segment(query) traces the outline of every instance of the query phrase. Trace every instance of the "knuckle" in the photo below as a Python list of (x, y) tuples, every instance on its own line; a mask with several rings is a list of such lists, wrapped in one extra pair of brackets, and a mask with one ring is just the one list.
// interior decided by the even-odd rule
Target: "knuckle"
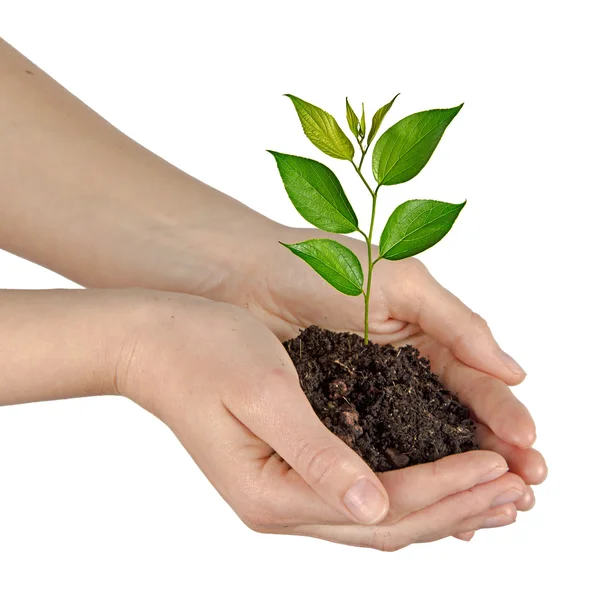
[(437, 460), (430, 463), (431, 468), (430, 469), (431, 473), (431, 477), (436, 481), (435, 485), (437, 486), (446, 476), (446, 464), (443, 459), (441, 460)]
[(404, 265), (410, 275), (413, 275), (417, 277), (421, 277), (429, 274), (429, 272), (426, 266), (419, 260), (415, 258), (410, 258), (405, 261)]
[(404, 293), (410, 300), (414, 313), (417, 318), (422, 311), (424, 303), (426, 299), (426, 282), (430, 275), (428, 270), (422, 262), (414, 258), (410, 258), (405, 261), (403, 265), (404, 269), (402, 277), (404, 288)]
[(409, 258), (404, 260), (399, 264), (395, 262), (385, 261), (381, 266), (387, 265), (389, 273), (384, 276), (382, 271), (378, 272), (381, 277), (382, 283), (386, 291), (390, 296), (401, 297), (411, 306), (415, 314), (419, 313), (424, 296), (424, 282), (430, 275), (425, 265), (417, 259), (413, 258)]
[(406, 547), (408, 543), (404, 538), (396, 535), (391, 530), (379, 529), (373, 532), (366, 546), (372, 549), (383, 552), (390, 553), (398, 551)]
[(342, 467), (341, 456), (337, 448), (329, 443), (322, 445), (312, 442), (307, 442), (299, 449), (297, 460), (299, 468), (308, 484), (314, 487), (321, 486), (327, 483)]
[(469, 344), (472, 339), (479, 336), (491, 334), (491, 332), (487, 322), (482, 316), (472, 311), (471, 310), (468, 316), (469, 325), (467, 325), (463, 331), (457, 334), (452, 342), (451, 349), (457, 355), (465, 345)]
[(254, 492), (249, 496), (246, 496), (243, 500), (243, 505), (236, 509), (238, 515), (244, 524), (253, 531), (261, 533), (266, 533), (277, 524), (273, 511), (265, 497), (261, 494)]
[(471, 312), (470, 318), (471, 317), (473, 329), (479, 334), (483, 334), (489, 332), (490, 328), (486, 320), (482, 316), (475, 312)]
[(473, 388), (473, 397), (476, 398), (492, 395), (496, 392), (498, 388), (501, 383), (495, 378), (485, 374), (475, 380), (472, 386)]
[(428, 464), (429, 470), (429, 485), (432, 491), (432, 495), (435, 495), (436, 501), (443, 498), (448, 492), (448, 488), (453, 480), (453, 476), (449, 470), (447, 462), (441, 459)]
[(256, 533), (260, 533), (262, 535), (268, 533), (267, 528), (260, 526), (260, 523), (250, 518), (245, 518), (242, 516), (240, 516), (241, 521), (252, 531)]
[(258, 365), (253, 367), (247, 372), (244, 383), (244, 395), (248, 407), (254, 410), (262, 406), (267, 409), (266, 412), (270, 411), (276, 402), (289, 395), (292, 388), (299, 383), (296, 373), (291, 371), (291, 368), (276, 366), (262, 366)]
[(248, 517), (240, 516), (240, 518), (246, 527), (254, 532), (262, 534), (266, 533), (266, 529), (262, 527), (254, 520)]
[(486, 492), (475, 487), (464, 491), (464, 492), (455, 498), (456, 514), (463, 519), (473, 517), (479, 514), (489, 506), (489, 497)]
[[(253, 421), (258, 422), (275, 421), (281, 413), (289, 409), (290, 402), (303, 395), (300, 389), (297, 373), (290, 369), (294, 366), (286, 367), (256, 365), (244, 369), (243, 385), (237, 381), (231, 391), (222, 394), (221, 400), (234, 414), (248, 425)], [(307, 400), (305, 404), (298, 400), (298, 409), (305, 407), (312, 410)]]
[(260, 513), (252, 513), (246, 514), (240, 516), (243, 523), (251, 530), (255, 532), (263, 534), (269, 532), (268, 529), (269, 527), (263, 523)]
[(298, 376), (292, 364), (289, 367), (278, 362), (277, 366), (266, 366), (257, 368), (258, 374), (254, 381), (262, 389), (264, 393), (268, 393), (278, 395), (282, 395), (289, 392), (291, 383), (299, 384), (298, 380)]

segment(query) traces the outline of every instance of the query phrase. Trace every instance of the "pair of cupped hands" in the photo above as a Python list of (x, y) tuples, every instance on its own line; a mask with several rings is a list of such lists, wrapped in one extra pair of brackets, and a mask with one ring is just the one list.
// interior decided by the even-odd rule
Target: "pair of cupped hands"
[[(375, 268), (371, 305), (370, 339), (376, 343), (411, 344), (427, 357), (444, 384), (470, 408), (477, 421), (478, 437), (482, 449), (387, 473), (375, 474), (363, 460), (320, 422), (303, 393), (294, 367), (281, 342), (313, 323), (332, 330), (361, 333), (363, 322), (362, 298), (341, 296), (302, 262), (275, 243), (277, 239), (293, 243), (314, 236), (316, 232), (279, 227), (248, 250), (241, 269), (213, 272), (209, 293), (190, 283), (171, 289), (178, 292), (140, 291), (143, 315), (121, 350), (114, 391), (130, 397), (164, 421), (172, 430), (213, 485), (249, 527), (260, 532), (305, 535), (341, 543), (389, 551), (450, 536), (469, 541), (478, 529), (505, 526), (515, 521), (518, 512), (532, 509), (535, 500), (531, 486), (542, 482), (548, 473), (542, 455), (531, 447), (537, 435), (530, 413), (508, 388), (524, 380), (525, 371), (497, 345), (485, 321), (435, 280), (420, 261), (382, 262)], [(366, 255), (365, 244), (348, 238), (347, 243), (363, 259)]]

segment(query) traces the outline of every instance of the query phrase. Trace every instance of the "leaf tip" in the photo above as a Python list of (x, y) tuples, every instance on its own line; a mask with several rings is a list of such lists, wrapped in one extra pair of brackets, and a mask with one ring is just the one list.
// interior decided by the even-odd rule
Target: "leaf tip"
[(460, 214), (467, 203), (467, 202), (466, 198), (462, 203), (456, 204), (457, 210), (456, 208), (456, 213), (455, 220), (458, 218), (459, 214)]

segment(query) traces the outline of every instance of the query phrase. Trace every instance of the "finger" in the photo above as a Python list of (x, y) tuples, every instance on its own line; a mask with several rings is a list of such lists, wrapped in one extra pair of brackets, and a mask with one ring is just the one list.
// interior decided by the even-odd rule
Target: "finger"
[(471, 532), (459, 533), (452, 535), (456, 538), (463, 541), (467, 542), (471, 541), (475, 534), (475, 531), (469, 531)]
[(531, 487), (527, 486), (526, 488), (526, 492), (522, 498), (515, 502), (515, 505), (518, 511), (523, 511), (523, 512), (531, 510), (535, 505), (535, 495)]
[[(404, 262), (401, 275), (389, 276), (384, 283), (384, 291), (388, 297), (392, 315), (403, 321), (408, 316), (412, 323), (418, 323), (421, 329), (452, 351), (455, 356), (466, 364), (496, 377), (511, 385), (519, 383), (525, 378), (526, 373), (514, 359), (500, 349), (486, 322), (435, 280), (418, 260)], [(405, 296), (405, 301), (392, 300), (399, 296)], [(405, 274), (409, 267), (409, 275)]]
[(521, 479), (509, 473), (496, 480), (446, 498), (434, 505), (412, 514), (393, 525), (378, 525), (374, 526), (356, 525), (323, 526), (311, 525), (296, 528), (291, 533), (311, 536), (338, 543), (363, 547), (369, 547), (384, 551), (395, 551), (413, 543), (441, 538), (457, 533), (470, 531), (475, 529), (460, 528), (463, 521), (478, 517), (482, 520), (482, 515), (489, 510), (512, 504), (512, 501), (498, 504), (512, 492), (512, 498), (524, 494), (524, 485)]
[(463, 522), (472, 519), (483, 520), (489, 510), (493, 510), (507, 506), (514, 507), (514, 502), (522, 497), (526, 490), (524, 483), (518, 476), (509, 473), (495, 481), (482, 485), (443, 500), (431, 507), (407, 517), (404, 521), (411, 524), (414, 530), (408, 530), (415, 541), (425, 542), (435, 540), (461, 532), (477, 530), (476, 526), (466, 527)]
[[(455, 359), (450, 355), (445, 355), (443, 366), (441, 368), (440, 377), (445, 386), (457, 395), (462, 403), (469, 407), (477, 419), (486, 425), (501, 439), (510, 444), (523, 448), (528, 448), (535, 442), (536, 436), (535, 424), (527, 408), (517, 399), (509, 388), (501, 381), (490, 375), (477, 371)], [(437, 370), (435, 355), (433, 355), (432, 362), (433, 367)]]
[[(279, 528), (311, 524), (347, 524), (347, 517), (318, 497), (302, 478), (284, 461), (246, 428), (235, 450), (228, 451), (244, 456), (244, 466), (252, 467), (255, 477), (253, 494), (254, 498), (253, 513), (260, 509), (261, 530), (271, 532)], [(479, 483), (485, 483), (499, 477), (507, 471), (507, 463), (494, 452), (474, 451), (447, 457), (434, 463), (413, 466), (408, 468), (379, 475), (390, 498), (390, 512), (382, 524), (390, 524), (409, 513), (428, 506), (451, 494), (468, 489)], [(526, 487), (524, 496), (516, 503), (519, 510), (530, 510), (534, 502), (532, 488)], [(239, 480), (240, 462), (229, 469), (236, 471), (235, 479)], [(267, 458), (258, 445), (253, 445), (252, 441), (261, 443), (267, 450)]]
[[(173, 427), (174, 432), (211, 483), (246, 524), (252, 528), (265, 531), (273, 528), (304, 524), (339, 524), (348, 522), (348, 518), (322, 499), (264, 442), (248, 429), (220, 403), (202, 410), (190, 408)], [(210, 426), (205, 424), (210, 419)]]
[(391, 524), (413, 512), (426, 508), (446, 497), (471, 488), (477, 485), (495, 480), (507, 472), (508, 466), (504, 459), (497, 453), (481, 450), (452, 455), (431, 463), (417, 465), (379, 475), (390, 499), (390, 510), (383, 524)]
[(264, 462), (257, 462), (255, 469), (255, 479), (252, 491), (254, 498), (254, 510), (252, 518), (261, 531), (268, 531), (289, 527), (310, 524), (320, 524), (335, 525), (348, 523), (348, 517), (318, 495), (278, 454), (274, 454)]
[(329, 504), (352, 520), (362, 524), (375, 524), (387, 515), (389, 504), (387, 493), (376, 475), (360, 457), (340, 439), (328, 430), (318, 418), (301, 389), (296, 376), (275, 369), (263, 373), (260, 380), (254, 383), (254, 387), (243, 401), (238, 397), (226, 405), (233, 415), (278, 453), (304, 480), (311, 488)]
[(518, 475), (529, 485), (536, 485), (541, 483), (547, 478), (548, 470), (545, 461), (541, 453), (532, 448), (524, 449), (517, 447), (502, 440), (485, 425), (481, 423), (477, 423), (477, 440), (482, 448), (496, 452), (503, 456), (512, 472)]
[[(517, 509), (514, 504), (507, 504), (497, 508), (490, 509), (476, 516), (466, 519), (458, 524), (456, 530), (458, 534), (469, 533), (473, 533), (478, 530), (485, 529), (498, 528), (512, 524), (516, 521), (517, 515)], [(432, 541), (444, 538), (437, 536), (433, 536), (429, 539)]]

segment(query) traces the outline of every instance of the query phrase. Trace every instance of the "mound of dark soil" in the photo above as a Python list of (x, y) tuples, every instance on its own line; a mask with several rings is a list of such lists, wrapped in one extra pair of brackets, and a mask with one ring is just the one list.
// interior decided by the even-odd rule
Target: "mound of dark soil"
[(364, 344), (363, 339), (355, 334), (333, 332), (313, 326), (302, 331), (300, 335), (284, 344), (297, 369), (301, 385), (316, 413), (326, 426), (352, 448), (378, 473), (417, 464), (434, 461), (448, 455), (478, 449), (475, 437), (475, 426), (466, 407), (460, 404), (455, 396), (444, 388), (438, 378), (430, 369), (428, 360), (420, 356), (417, 349), (408, 345), (398, 349), (391, 345)]

